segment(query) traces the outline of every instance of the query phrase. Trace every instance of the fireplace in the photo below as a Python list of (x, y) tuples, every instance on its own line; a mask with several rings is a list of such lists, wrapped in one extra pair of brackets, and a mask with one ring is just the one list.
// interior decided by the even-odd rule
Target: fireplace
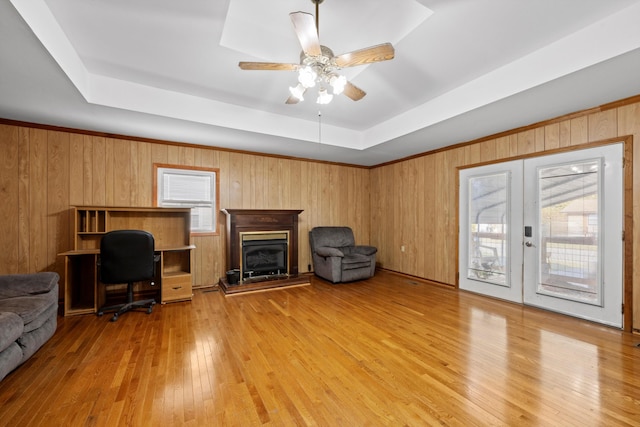
[(223, 209), (222, 213), (226, 214), (227, 270), (233, 276), (238, 278), (238, 284), (230, 284), (225, 276), (219, 279), (219, 285), (227, 295), (236, 293), (295, 285), (309, 284), (308, 276), (298, 276), (298, 216), (303, 210), (262, 210), (240, 209)]
[(244, 280), (250, 278), (254, 278), (277, 276), (288, 276), (289, 266), (288, 248), (289, 244), (289, 231), (275, 231), (273, 232), (240, 232), (241, 252), (240, 277)]

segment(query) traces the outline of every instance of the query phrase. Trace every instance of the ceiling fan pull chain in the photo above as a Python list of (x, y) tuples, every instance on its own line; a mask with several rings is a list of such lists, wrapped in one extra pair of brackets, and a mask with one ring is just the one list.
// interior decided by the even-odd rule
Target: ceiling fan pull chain
[(318, 125), (319, 123), (318, 130), (318, 142), (321, 146), (322, 143), (322, 139), (321, 128), (322, 119), (321, 121), (322, 115), (321, 110), (318, 110)]

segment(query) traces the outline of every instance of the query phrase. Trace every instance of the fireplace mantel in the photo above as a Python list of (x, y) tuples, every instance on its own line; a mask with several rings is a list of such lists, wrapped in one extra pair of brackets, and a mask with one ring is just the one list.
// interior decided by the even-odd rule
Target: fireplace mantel
[[(221, 209), (226, 216), (226, 228), (227, 258), (226, 266), (227, 270), (239, 269), (241, 261), (241, 246), (240, 233), (257, 232), (287, 231), (289, 235), (289, 281), (298, 281), (298, 216), (304, 210), (277, 210), (255, 209)], [(229, 285), (223, 277), (220, 282), (225, 293), (239, 292), (243, 289), (264, 288), (276, 287), (278, 281), (270, 280), (260, 283), (253, 281), (247, 284)]]

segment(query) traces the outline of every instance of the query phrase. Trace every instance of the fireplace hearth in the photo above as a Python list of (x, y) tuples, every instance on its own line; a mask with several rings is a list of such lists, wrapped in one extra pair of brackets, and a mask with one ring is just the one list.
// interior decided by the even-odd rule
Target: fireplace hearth
[(226, 229), (227, 237), (227, 271), (239, 271), (238, 284), (230, 284), (225, 277), (220, 278), (219, 285), (226, 295), (298, 285), (307, 285), (309, 281), (308, 277), (298, 275), (298, 248), (297, 244), (298, 230), (298, 215), (303, 211), (299, 210), (264, 210), (225, 209), (221, 211), (227, 215), (227, 225)]

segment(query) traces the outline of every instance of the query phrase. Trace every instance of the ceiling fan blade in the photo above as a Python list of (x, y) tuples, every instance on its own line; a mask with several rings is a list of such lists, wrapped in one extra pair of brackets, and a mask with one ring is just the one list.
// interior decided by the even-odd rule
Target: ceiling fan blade
[(321, 55), (321, 51), (318, 33), (313, 15), (302, 12), (292, 12), (290, 16), (293, 24), (294, 30), (301, 45), (303, 51), (306, 55), (313, 56), (317, 56)]
[(285, 104), (296, 104), (300, 101), (299, 100), (298, 98), (293, 96), (294, 95), (290, 95), (286, 101)]
[(239, 62), (239, 67), (244, 70), (258, 70), (291, 71), (295, 71), (301, 68), (299, 64), (280, 63), (262, 62)]
[(365, 48), (339, 55), (334, 58), (337, 66), (341, 68), (367, 64), (370, 63), (394, 59), (395, 51), (390, 42)]
[(366, 94), (366, 92), (365, 92), (356, 86), (349, 82), (347, 82), (344, 89), (343, 93), (348, 97), (355, 101), (357, 101), (363, 98)]

